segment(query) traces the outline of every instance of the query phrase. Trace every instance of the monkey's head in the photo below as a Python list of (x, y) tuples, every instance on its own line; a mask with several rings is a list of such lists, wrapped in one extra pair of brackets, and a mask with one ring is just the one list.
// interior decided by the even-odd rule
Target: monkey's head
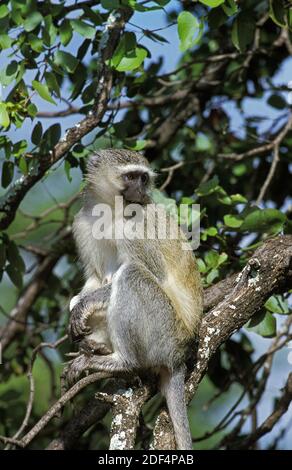
[(135, 203), (143, 205), (151, 202), (150, 193), (153, 188), (155, 174), (152, 170), (147, 159), (137, 152), (128, 150), (114, 149), (108, 149), (106, 150), (98, 150), (90, 159), (87, 166), (87, 181), (91, 190), (96, 194), (97, 198), (102, 200), (110, 204), (114, 204), (115, 196), (123, 196), (126, 203)]

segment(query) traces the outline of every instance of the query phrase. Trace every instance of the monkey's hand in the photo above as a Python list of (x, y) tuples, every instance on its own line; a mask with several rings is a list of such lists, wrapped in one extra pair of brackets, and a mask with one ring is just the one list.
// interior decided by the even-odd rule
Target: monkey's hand
[(69, 337), (72, 342), (81, 340), (85, 336), (90, 334), (91, 330), (88, 325), (88, 321), (91, 316), (96, 312), (96, 308), (93, 304), (85, 302), (81, 300), (74, 306), (71, 312), (68, 330)]

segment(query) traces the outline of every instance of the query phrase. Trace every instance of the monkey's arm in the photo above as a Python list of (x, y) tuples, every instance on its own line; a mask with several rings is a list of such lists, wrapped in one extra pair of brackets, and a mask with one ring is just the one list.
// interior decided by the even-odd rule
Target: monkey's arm
[(103, 310), (106, 309), (109, 303), (111, 291), (111, 284), (105, 284), (107, 285), (97, 288), (99, 289), (82, 294), (78, 301), (72, 308), (69, 323), (68, 331), (71, 341), (76, 341), (91, 333), (91, 329), (88, 325), (89, 318), (93, 315), (98, 315), (99, 311), (100, 311), (101, 316), (104, 316)]

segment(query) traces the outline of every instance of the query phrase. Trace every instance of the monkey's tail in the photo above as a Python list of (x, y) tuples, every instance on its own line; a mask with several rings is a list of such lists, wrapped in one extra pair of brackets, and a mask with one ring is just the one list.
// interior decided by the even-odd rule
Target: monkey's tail
[(164, 372), (161, 376), (161, 391), (165, 397), (170, 417), (173, 425), (176, 442), (177, 450), (192, 450), (192, 439), (188, 420), (184, 386), (185, 380), (185, 368), (183, 367), (172, 372)]

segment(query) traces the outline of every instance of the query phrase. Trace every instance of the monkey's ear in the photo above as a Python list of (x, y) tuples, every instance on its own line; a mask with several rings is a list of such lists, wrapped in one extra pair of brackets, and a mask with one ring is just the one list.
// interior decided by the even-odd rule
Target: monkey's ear
[(102, 156), (103, 151), (99, 151), (91, 155), (87, 161), (87, 166), (88, 170), (98, 168), (100, 165), (102, 160), (103, 154)]

